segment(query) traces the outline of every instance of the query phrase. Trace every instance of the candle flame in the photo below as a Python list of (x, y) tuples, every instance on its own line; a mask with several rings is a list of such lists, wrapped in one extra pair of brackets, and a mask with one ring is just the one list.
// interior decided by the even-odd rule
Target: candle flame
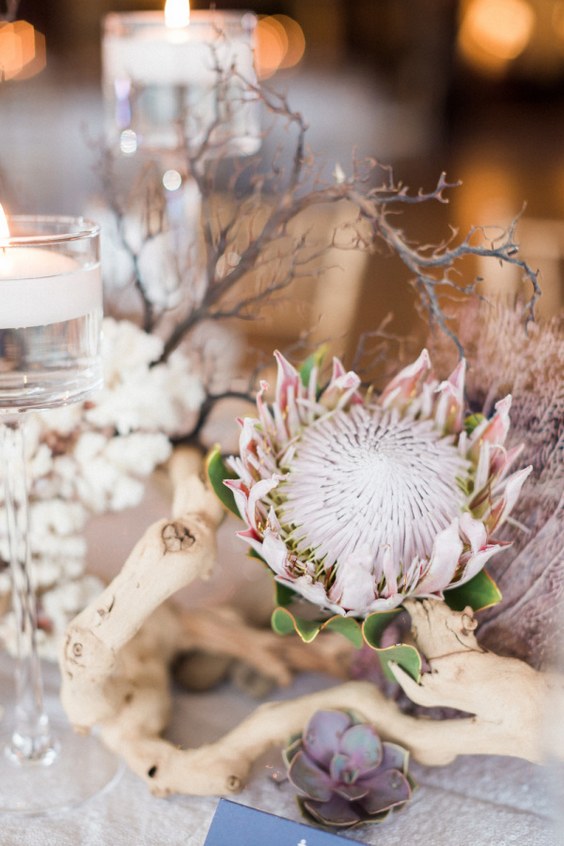
[(9, 241), (10, 237), (10, 233), (7, 218), (1, 203), (0, 206), (0, 247), (4, 247)]
[(165, 16), (165, 23), (168, 28), (182, 28), (188, 26), (190, 19), (190, 9), (189, 0), (166, 0), (164, 12)]

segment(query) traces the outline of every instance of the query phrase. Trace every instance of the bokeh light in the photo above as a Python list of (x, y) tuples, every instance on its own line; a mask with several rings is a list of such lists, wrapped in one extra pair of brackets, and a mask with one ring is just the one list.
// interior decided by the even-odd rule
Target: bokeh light
[(182, 183), (182, 178), (181, 174), (177, 171), (173, 169), (168, 169), (164, 174), (162, 178), (162, 183), (165, 189), (169, 191), (176, 191), (181, 187)]
[(37, 74), (45, 67), (46, 61), (45, 37), (26, 21), (15, 21), (10, 23), (0, 22), (0, 81), (27, 79)]
[(7, 218), (5, 212), (1, 203), (0, 204), (0, 248), (5, 246), (5, 244), (9, 241), (10, 233)]
[(182, 28), (188, 26), (190, 19), (190, 9), (189, 0), (166, 0), (164, 12), (166, 26), (170, 28)]
[(137, 151), (138, 143), (137, 134), (133, 130), (127, 129), (122, 132), (120, 136), (120, 150), (125, 155), (132, 155)]
[(480, 69), (495, 74), (503, 72), (509, 63), (523, 53), (530, 41), (535, 27), (535, 12), (527, 0), (469, 0), (463, 11), (458, 40), (459, 49), (466, 60)]
[(256, 30), (256, 57), (257, 71), (260, 78), (264, 79), (271, 76), (280, 69), (286, 69), (296, 66), (303, 57), (306, 45), (304, 33), (298, 22), (286, 15), (279, 14), (260, 18)]
[(564, 0), (556, 0), (553, 7), (552, 16), (552, 22), (553, 28), (558, 38), (564, 41)]

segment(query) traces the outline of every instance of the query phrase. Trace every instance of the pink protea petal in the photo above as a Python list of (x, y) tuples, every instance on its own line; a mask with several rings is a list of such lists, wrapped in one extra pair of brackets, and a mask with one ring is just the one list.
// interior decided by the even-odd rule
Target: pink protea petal
[(337, 408), (343, 408), (349, 405), (360, 404), (360, 405), (364, 404), (364, 401), (358, 392), (358, 388), (361, 383), (360, 377), (350, 370), (339, 382), (339, 386), (342, 391), (342, 393), (337, 405)]
[(462, 576), (457, 580), (452, 583), (449, 587), (456, 587), (469, 581), (482, 570), (488, 561), (496, 554), (509, 546), (509, 543), (495, 543), (487, 545), (482, 549), (461, 558), (461, 563), (464, 568)]
[(248, 453), (246, 459), (246, 464), (248, 469), (251, 473), (255, 481), (261, 478), (264, 478), (272, 476), (272, 473), (264, 474), (263, 476), (261, 464), (259, 457), (253, 453)]
[(459, 534), (459, 520), (454, 520), (448, 527), (438, 534), (435, 538), (427, 572), (417, 587), (416, 591), (417, 595), (435, 593), (443, 590), (449, 585), (455, 574), (463, 548), (463, 544)]
[(255, 551), (267, 564), (276, 576), (280, 576), (286, 579), (289, 578), (287, 564), (288, 555), (286, 547), (283, 540), (278, 537), (275, 533), (267, 529), (263, 538), (253, 529), (251, 528), (244, 531), (237, 532), (236, 536), (243, 540), (252, 547)]
[(405, 595), (398, 593), (395, 595), (387, 598), (379, 597), (373, 601), (368, 609), (363, 612), (362, 616), (376, 612), (380, 612), (392, 610), (400, 605), (405, 598)]
[(464, 415), (464, 387), (466, 368), (466, 359), (462, 359), (448, 379), (439, 384), (435, 391), (439, 394), (435, 412), (435, 420), (439, 428), (448, 433), (458, 433), (462, 430)]
[(246, 417), (240, 421), (241, 430), (239, 436), (239, 449), (242, 460), (246, 462), (250, 453), (256, 454), (257, 444), (257, 433), (256, 429), (257, 421), (253, 418)]
[(479, 448), (477, 466), (475, 471), (474, 484), (474, 488), (473, 499), (479, 499), (478, 494), (484, 490), (489, 483), (491, 474), (490, 465), (491, 444), (486, 441), (481, 444)]
[(343, 366), (339, 360), (335, 358), (333, 361), (333, 370), (331, 380), (319, 398), (319, 403), (324, 409), (331, 410), (344, 407), (350, 402), (354, 404), (363, 401), (357, 390), (360, 385), (360, 377), (352, 371), (346, 372)]
[(422, 383), (420, 392), (418, 397), (416, 397), (413, 403), (413, 412), (409, 412), (414, 419), (417, 416), (428, 419), (432, 417), (435, 400), (435, 396), (436, 382), (431, 380)]
[(260, 553), (271, 569), (278, 575), (283, 576), (287, 576), (287, 567), (288, 551), (284, 542), (278, 535), (269, 529), (267, 529), (264, 534), (262, 546)]
[(492, 475), (496, 483), (498, 483), (503, 480), (517, 459), (522, 454), (525, 444), (521, 444), (507, 451), (504, 447), (498, 446), (493, 452), (491, 460), (491, 469)]
[(294, 388), (291, 384), (288, 388), (288, 398), (286, 423), (288, 432), (290, 437), (293, 437), (299, 433), (302, 427), (302, 423), (300, 415), (300, 407), (294, 393)]
[(490, 513), (485, 521), (489, 533), (491, 534), (504, 523), (517, 501), (524, 483), (532, 470), (532, 465), (529, 466), (513, 474), (505, 480), (503, 492), (501, 496), (494, 504), (491, 509)]
[(264, 479), (257, 482), (250, 490), (247, 507), (246, 518), (249, 525), (253, 528), (258, 529), (256, 520), (257, 512), (264, 511), (264, 507), (261, 502), (273, 489), (277, 487), (283, 476), (275, 476), (269, 479)]
[(495, 407), (496, 411), (492, 418), (488, 420), (484, 420), (475, 430), (470, 437), (469, 446), (470, 444), (469, 452), (472, 459), (477, 461), (481, 444), (486, 441), (492, 444), (498, 444), (503, 445), (510, 427), (510, 418), (509, 413), (511, 406), (512, 399), (511, 395), (507, 395), (505, 398), (496, 403)]
[(345, 375), (347, 372), (344, 366), (338, 357), (333, 357), (332, 364), (332, 373), (331, 382), (335, 381), (339, 378)]
[(269, 386), (267, 382), (261, 380), (260, 385), (260, 389), (256, 396), (256, 403), (260, 421), (263, 427), (264, 432), (270, 441), (272, 437), (276, 437), (276, 426), (272, 415), (267, 405), (264, 400), (264, 395), (268, 390)]
[(340, 563), (336, 571), (335, 580), (329, 592), (329, 598), (340, 605), (347, 611), (364, 609), (368, 608), (375, 598), (375, 581), (372, 569), (372, 556), (367, 552), (368, 551), (354, 553)]
[(283, 476), (276, 476), (268, 479), (263, 479), (257, 482), (249, 489), (245, 486), (241, 480), (224, 480), (224, 485), (232, 490), (238, 510), (249, 527), (261, 533), (257, 523), (257, 511), (264, 511), (264, 507), (260, 501), (269, 494), (279, 483)]
[(260, 476), (263, 478), (276, 474), (279, 468), (274, 455), (268, 444), (262, 442), (257, 445), (257, 458), (259, 462), (260, 470)]
[(466, 457), (468, 450), (468, 442), (469, 440), (466, 431), (462, 430), (458, 437), (458, 443), (457, 448), (460, 455)]
[(382, 558), (382, 570), (385, 581), (385, 590), (383, 594), (385, 598), (391, 597), (398, 593), (398, 589), (397, 585), (398, 579), (398, 574), (393, 557), (392, 549), (390, 545), (386, 545)]
[(300, 414), (304, 423), (309, 425), (314, 421), (316, 414), (317, 401), (318, 379), (319, 369), (316, 364), (311, 371), (307, 387), (305, 398), (300, 403)]
[(487, 542), (487, 533), (484, 525), (481, 520), (474, 519), (470, 513), (464, 512), (460, 518), (460, 531), (463, 536), (469, 543), (472, 553), (476, 552), (483, 548)]
[(233, 457), (226, 458), (225, 463), (228, 468), (238, 475), (239, 480), (249, 488), (254, 483), (254, 479), (247, 466), (239, 457), (231, 456)]
[(282, 410), (278, 403), (275, 403), (272, 408), (274, 418), (276, 433), (275, 437), (278, 444), (283, 444), (287, 442), (289, 438), (289, 434), (287, 430), (285, 418), (286, 416), (286, 412)]
[(346, 371), (343, 365), (339, 359), (335, 357), (333, 359), (333, 367), (332, 382), (336, 382), (339, 378), (341, 384), (345, 386), (348, 396), (344, 402), (342, 398), (338, 406), (342, 408), (345, 403), (358, 404), (364, 404), (364, 398), (357, 390), (361, 383), (360, 377), (354, 371)]
[(431, 360), (427, 350), (423, 349), (416, 361), (401, 370), (384, 389), (380, 397), (380, 402), (384, 408), (394, 406), (402, 410), (420, 390), (421, 385), (431, 371)]
[(331, 602), (323, 585), (319, 582), (314, 582), (311, 576), (307, 575), (300, 576), (296, 578), (288, 575), (282, 577), (277, 577), (277, 581), (290, 587), (302, 596), (302, 597), (316, 605), (327, 609), (342, 616), (345, 616), (345, 611), (342, 607)]
[(281, 530), (281, 526), (275, 511), (274, 507), (271, 506), (268, 513), (268, 524), (269, 528), (273, 530), (275, 533), (279, 534)]
[(262, 539), (258, 532), (251, 528), (245, 529), (247, 530), (237, 532), (236, 536), (240, 538), (246, 542), (254, 548), (260, 554), (262, 547)]
[(276, 359), (278, 367), (275, 403), (283, 414), (286, 410), (289, 400), (288, 393), (288, 389), (292, 387), (292, 401), (294, 402), (299, 393), (301, 383), (301, 379), (298, 372), (279, 351), (275, 351), (274, 355)]
[(249, 496), (249, 487), (240, 479), (227, 479), (222, 483), (232, 491), (236, 505), (243, 520), (247, 523), (247, 512)]

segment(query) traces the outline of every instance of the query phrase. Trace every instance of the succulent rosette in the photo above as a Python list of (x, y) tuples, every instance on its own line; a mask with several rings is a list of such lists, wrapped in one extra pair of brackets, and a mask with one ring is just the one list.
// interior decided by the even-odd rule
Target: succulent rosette
[(284, 752), (290, 782), (299, 792), (298, 801), (303, 812), (324, 825), (347, 827), (364, 822), (381, 822), (393, 808), (401, 807), (411, 798), (413, 785), (408, 773), (408, 752), (394, 743), (382, 742), (372, 725), (356, 721), (344, 711), (318, 711), (313, 715), (302, 735), (295, 739)]
[(408, 597), (440, 596), (473, 580), (492, 556), (508, 545), (495, 539), (495, 533), (508, 518), (531, 468), (510, 472), (522, 449), (504, 447), (510, 425), (510, 395), (498, 402), (491, 418), (466, 413), (464, 391), (465, 363), (462, 359), (448, 379), (440, 382), (433, 373), (429, 353), (423, 349), (417, 360), (401, 371), (379, 394), (361, 390), (360, 378), (335, 359), (330, 380), (320, 388), (319, 362), (312, 358), (300, 373), (279, 353), (275, 353), (278, 371), (274, 401), (269, 405), (264, 397), (268, 387), (264, 382), (257, 396), (258, 416), (241, 419), (240, 455), (226, 461), (235, 478), (225, 481), (248, 528), (238, 534), (267, 563), (277, 582), (329, 613), (358, 619), (397, 608)]

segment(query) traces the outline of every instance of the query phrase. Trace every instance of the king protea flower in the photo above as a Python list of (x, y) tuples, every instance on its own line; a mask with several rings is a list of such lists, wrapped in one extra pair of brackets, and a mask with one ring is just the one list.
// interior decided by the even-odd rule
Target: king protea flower
[(398, 374), (378, 396), (360, 390), (360, 378), (334, 359), (332, 377), (322, 389), (318, 388), (318, 366), (302, 376), (277, 352), (278, 372), (275, 400), (269, 407), (264, 396), (268, 386), (263, 382), (257, 397), (258, 418), (246, 418), (241, 421), (240, 454), (227, 462), (238, 478), (225, 482), (232, 489), (239, 512), (249, 528), (238, 534), (260, 555), (280, 582), (314, 604), (336, 614), (362, 618), (373, 612), (393, 610), (407, 598), (436, 595), (469, 581), (480, 572), (488, 560), (506, 545), (493, 539), (494, 532), (508, 518), (531, 467), (507, 475), (521, 450), (503, 447), (509, 428), (510, 395), (498, 403), (491, 419), (465, 415), (464, 385), (465, 361), (461, 361), (446, 382), (434, 377), (428, 352), (424, 349), (417, 360)]

